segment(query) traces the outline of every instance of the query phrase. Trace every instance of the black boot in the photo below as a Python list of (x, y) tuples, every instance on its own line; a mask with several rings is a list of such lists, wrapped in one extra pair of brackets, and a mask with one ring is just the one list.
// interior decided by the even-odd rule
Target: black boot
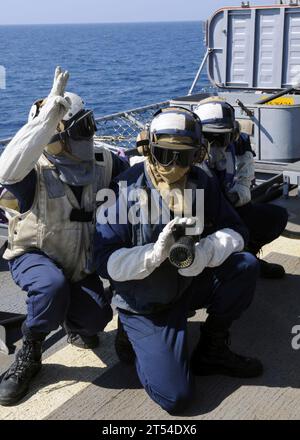
[(64, 323), (63, 326), (67, 334), (67, 343), (68, 343), (78, 348), (85, 349), (94, 349), (98, 347), (100, 343), (100, 342), (99, 338), (97, 334), (88, 336), (77, 333), (79, 332), (72, 331), (66, 323)]
[(258, 258), (258, 260), (260, 267), (260, 275), (262, 278), (273, 279), (278, 279), (283, 278), (285, 274), (285, 271), (284, 267), (278, 264), (270, 263)]
[(116, 336), (115, 341), (115, 349), (118, 357), (121, 362), (128, 364), (134, 364), (135, 362), (135, 353), (126, 333), (121, 322), (119, 318), (118, 319), (118, 327)]
[(33, 377), (38, 373), (41, 368), (42, 344), (43, 340), (30, 340), (25, 337), (23, 340), (23, 345), (21, 349), (17, 354), (15, 360), (9, 369), (5, 374), (0, 385), (0, 405), (7, 406), (15, 404), (25, 396), (29, 390), (29, 386)]
[(190, 367), (194, 375), (199, 376), (221, 374), (234, 377), (247, 378), (260, 376), (263, 372), (263, 367), (260, 361), (254, 358), (249, 358), (236, 354), (229, 349), (229, 331), (223, 327), (219, 326), (209, 325), (204, 324), (202, 328), (199, 342), (191, 357)]
[(99, 338), (97, 334), (95, 335), (87, 336), (72, 332), (68, 332), (67, 342), (77, 347), (77, 348), (86, 349), (94, 349), (98, 347), (100, 342)]
[(274, 263), (270, 263), (259, 258), (259, 257), (261, 253), (261, 244), (253, 243), (253, 242), (248, 245), (248, 246), (246, 250), (256, 257), (260, 267), (260, 276), (261, 278), (272, 279), (279, 279), (283, 278), (285, 274), (285, 270), (283, 266)]

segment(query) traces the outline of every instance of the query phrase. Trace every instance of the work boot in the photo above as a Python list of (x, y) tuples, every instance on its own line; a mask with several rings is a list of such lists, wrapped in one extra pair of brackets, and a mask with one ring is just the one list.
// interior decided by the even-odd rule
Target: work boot
[(15, 360), (9, 369), (5, 374), (0, 385), (0, 405), (7, 406), (15, 404), (25, 396), (29, 390), (29, 386), (34, 376), (38, 373), (41, 368), (42, 344), (42, 340), (32, 340), (24, 338), (23, 341), (23, 346), (17, 354)]
[(262, 278), (273, 279), (278, 279), (283, 278), (285, 274), (285, 270), (284, 267), (278, 264), (270, 263), (261, 259), (258, 258), (258, 260), (260, 268), (260, 275)]
[(260, 267), (260, 276), (261, 278), (272, 279), (278, 279), (283, 278), (285, 274), (285, 270), (283, 266), (274, 263), (270, 263), (258, 257), (261, 255), (261, 250), (260, 245), (253, 243), (248, 246), (247, 251), (249, 252), (256, 257)]
[(99, 338), (97, 334), (95, 335), (87, 336), (72, 332), (68, 332), (67, 342), (70, 344), (78, 348), (85, 349), (94, 349), (98, 347), (100, 342)]
[(135, 353), (132, 346), (131, 342), (130, 342), (122, 324), (118, 316), (118, 325), (117, 332), (115, 340), (115, 349), (118, 357), (121, 362), (128, 364), (134, 364), (135, 362)]
[(250, 358), (239, 355), (231, 351), (229, 348), (230, 341), (229, 336), (229, 330), (210, 331), (203, 326), (199, 342), (191, 357), (190, 367), (194, 375), (199, 376), (221, 374), (233, 377), (248, 378), (260, 376), (263, 372), (263, 367), (260, 361), (254, 358)]
[(63, 325), (64, 330), (66, 331), (67, 337), (67, 343), (68, 343), (78, 348), (85, 349), (94, 349), (98, 347), (100, 343), (100, 342), (99, 338), (97, 334), (88, 336), (80, 334), (77, 332), (71, 330), (66, 322)]

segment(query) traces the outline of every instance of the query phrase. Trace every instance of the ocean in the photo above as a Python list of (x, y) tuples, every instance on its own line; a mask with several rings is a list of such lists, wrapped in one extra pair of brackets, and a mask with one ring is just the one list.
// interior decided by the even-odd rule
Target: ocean
[[(0, 140), (13, 135), (26, 121), (32, 102), (47, 95), (51, 88), (55, 66), (60, 65), (71, 73), (67, 90), (80, 94), (84, 99), (88, 108), (93, 109), (96, 116), (101, 116), (169, 99), (187, 94), (205, 51), (204, 42), (204, 22), (193, 22), (114, 24), (68, 25), (0, 26), (0, 64), (6, 68), (6, 90), (0, 89)], [(203, 72), (197, 90), (209, 87), (207, 75)]]

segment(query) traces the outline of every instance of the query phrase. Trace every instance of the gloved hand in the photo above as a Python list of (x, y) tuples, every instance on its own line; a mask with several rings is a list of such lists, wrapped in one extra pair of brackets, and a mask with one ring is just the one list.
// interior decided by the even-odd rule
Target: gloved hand
[(65, 90), (69, 77), (68, 71), (63, 71), (61, 67), (57, 67), (55, 71), (54, 79), (52, 88), (42, 107), (40, 112), (38, 116), (39, 119), (46, 121), (50, 124), (55, 124), (55, 129), (66, 113), (69, 109), (71, 104), (68, 98), (63, 98)]
[(1, 156), (0, 161), (0, 182), (3, 184), (13, 184), (22, 181), (34, 167), (43, 152), (44, 148), (55, 133), (58, 124), (71, 106), (67, 99), (63, 98), (63, 95), (69, 76), (68, 72), (64, 72), (58, 67), (55, 72), (55, 76), (53, 86), (49, 95), (41, 109), (37, 117), (36, 117), (21, 128), (7, 146)]
[(236, 155), (236, 181), (233, 186), (227, 194), (233, 205), (237, 207), (243, 206), (251, 201), (251, 193), (250, 189), (252, 180), (255, 178), (255, 166), (253, 154), (251, 151), (247, 151), (242, 155)]
[(166, 225), (163, 230), (160, 234), (157, 241), (154, 245), (153, 250), (151, 256), (150, 264), (158, 267), (169, 255), (170, 250), (171, 246), (175, 243), (175, 241), (172, 230), (175, 225), (185, 224), (188, 226), (193, 224), (193, 218), (182, 218), (176, 217)]
[(69, 77), (69, 72), (67, 71), (63, 71), (60, 66), (57, 66), (55, 71), (53, 83), (52, 88), (48, 96), (49, 97), (59, 96), (63, 97), (64, 95), (65, 90)]
[(241, 251), (244, 247), (244, 239), (239, 233), (229, 228), (224, 228), (200, 240), (195, 246), (195, 259), (190, 267), (177, 271), (183, 276), (191, 277), (199, 275), (207, 267), (216, 267), (221, 265), (232, 253)]
[(195, 257), (193, 263), (187, 268), (178, 270), (179, 274), (183, 276), (190, 277), (199, 275), (208, 265), (209, 262), (212, 257), (213, 250), (212, 245), (212, 241), (207, 238), (202, 239), (197, 243), (195, 245)]
[(169, 254), (170, 249), (175, 241), (172, 230), (175, 224), (180, 224), (184, 223), (188, 225), (192, 223), (194, 219), (182, 218), (177, 217), (167, 224), (159, 235), (156, 242), (140, 246), (136, 246), (132, 248), (122, 248), (117, 250), (109, 257), (107, 265), (107, 270), (111, 278), (115, 281), (122, 282), (132, 280), (140, 280), (145, 278), (148, 276), (165, 261)]
[(251, 192), (249, 187), (239, 182), (236, 182), (232, 188), (227, 192), (227, 195), (231, 202), (235, 207), (239, 207), (244, 205), (250, 202), (251, 200)]

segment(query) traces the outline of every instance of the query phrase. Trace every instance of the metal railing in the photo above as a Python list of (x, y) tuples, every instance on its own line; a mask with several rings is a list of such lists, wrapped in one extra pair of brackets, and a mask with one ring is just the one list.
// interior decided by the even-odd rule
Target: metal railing
[(197, 84), (199, 80), (201, 74), (203, 70), (207, 60), (210, 55), (211, 54), (212, 54), (214, 49), (210, 48), (208, 48), (203, 59), (201, 63), (191, 86), (188, 92), (188, 96), (190, 96), (192, 95)]
[[(98, 128), (97, 134), (95, 137), (95, 141), (99, 143), (105, 143), (105, 144), (116, 148), (121, 147), (126, 149), (134, 147), (137, 135), (152, 118), (154, 113), (159, 109), (169, 105), (171, 101), (165, 101), (163, 102), (157, 103), (113, 114), (95, 118)], [(11, 138), (0, 139), (0, 145), (5, 146), (10, 142)]]
[(96, 118), (98, 129), (97, 134), (95, 137), (96, 144), (101, 143), (107, 145), (108, 147), (130, 149), (135, 147), (137, 135), (145, 126), (145, 125), (151, 121), (155, 112), (159, 109), (169, 105), (169, 101), (162, 102), (137, 108), (123, 112), (116, 113), (111, 115)]

